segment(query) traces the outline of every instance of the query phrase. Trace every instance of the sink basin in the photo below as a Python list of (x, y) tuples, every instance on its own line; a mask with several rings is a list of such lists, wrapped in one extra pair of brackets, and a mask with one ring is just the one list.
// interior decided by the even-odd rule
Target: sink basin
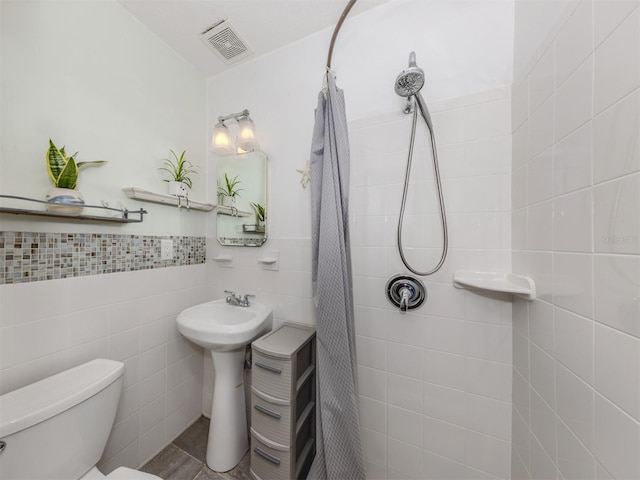
[(249, 448), (248, 443), (244, 380), (245, 349), (247, 345), (271, 329), (273, 320), (272, 308), (253, 300), (248, 307), (234, 306), (227, 304), (225, 298), (197, 305), (186, 309), (177, 316), (177, 327), (179, 332), (188, 339), (210, 351), (212, 357), (214, 373), (214, 384), (211, 417), (206, 456), (206, 462), (210, 469), (219, 472), (224, 472), (232, 469), (239, 463)]
[(232, 306), (226, 303), (225, 299), (220, 299), (191, 307), (181, 312), (177, 318), (177, 323), (179, 332), (193, 342), (207, 349), (217, 351), (227, 351), (242, 348), (272, 328), (272, 311), (270, 307), (254, 300), (249, 307)]

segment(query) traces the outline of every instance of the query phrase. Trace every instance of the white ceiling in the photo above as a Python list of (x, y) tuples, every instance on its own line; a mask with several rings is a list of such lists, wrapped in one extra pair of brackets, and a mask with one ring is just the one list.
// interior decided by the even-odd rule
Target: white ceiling
[[(335, 25), (348, 2), (344, 0), (117, 0), (142, 23), (207, 77), (216, 75), (231, 67), (227, 65), (208, 47), (200, 39), (200, 35), (218, 21), (222, 19), (228, 20), (254, 53), (244, 61), (260, 56), (321, 30)], [(350, 17), (390, 0), (359, 0), (351, 10)]]

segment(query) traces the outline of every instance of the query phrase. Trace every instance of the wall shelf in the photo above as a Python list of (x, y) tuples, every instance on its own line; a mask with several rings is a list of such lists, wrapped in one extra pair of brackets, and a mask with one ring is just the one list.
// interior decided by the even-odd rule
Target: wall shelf
[[(53, 211), (34, 208), (24, 208), (5, 206), (0, 206), (0, 213), (5, 214), (23, 215), (47, 217), (78, 221), (91, 221), (115, 223), (139, 223), (143, 222), (143, 215), (149, 213), (142, 208), (138, 210), (117, 209), (108, 207), (92, 205), (83, 205), (77, 207), (82, 212), (91, 211), (96, 213), (95, 215), (83, 213), (71, 213), (60, 211)], [(50, 205), (45, 201), (23, 197), (8, 195), (0, 195), (0, 199), (16, 200), (20, 202), (26, 202), (31, 204)], [(138, 216), (132, 218), (131, 215)]]
[(202, 202), (191, 199), (187, 197), (179, 197), (174, 195), (151, 192), (137, 187), (125, 187), (121, 190), (130, 198), (143, 201), (186, 208), (192, 210), (206, 211), (208, 212), (213, 210), (217, 205)]
[(528, 277), (511, 273), (499, 272), (489, 272), (467, 271), (459, 270), (454, 273), (453, 280), (454, 285), (458, 288), (471, 288), (497, 292), (509, 293), (517, 295), (529, 300), (534, 300), (536, 296), (536, 289), (534, 280)]
[(230, 207), (221, 205), (217, 205), (217, 213), (224, 215), (240, 217), (245, 217), (252, 216), (253, 213), (245, 211), (240, 210), (234, 207)]

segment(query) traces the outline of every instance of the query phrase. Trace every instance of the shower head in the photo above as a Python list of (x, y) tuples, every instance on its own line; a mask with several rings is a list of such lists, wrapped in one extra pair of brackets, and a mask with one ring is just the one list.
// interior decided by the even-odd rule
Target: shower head
[(409, 59), (409, 67), (403, 70), (397, 78), (395, 84), (395, 91), (399, 96), (406, 97), (417, 94), (423, 86), (425, 81), (424, 71), (416, 65), (415, 52), (411, 52)]

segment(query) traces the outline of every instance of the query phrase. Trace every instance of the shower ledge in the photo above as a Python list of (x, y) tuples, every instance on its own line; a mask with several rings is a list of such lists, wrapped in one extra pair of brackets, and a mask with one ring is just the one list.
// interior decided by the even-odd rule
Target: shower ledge
[(526, 276), (502, 272), (489, 272), (467, 271), (459, 270), (454, 273), (453, 280), (454, 286), (458, 288), (469, 288), (508, 293), (520, 296), (528, 300), (534, 300), (536, 296), (536, 289), (534, 280)]

